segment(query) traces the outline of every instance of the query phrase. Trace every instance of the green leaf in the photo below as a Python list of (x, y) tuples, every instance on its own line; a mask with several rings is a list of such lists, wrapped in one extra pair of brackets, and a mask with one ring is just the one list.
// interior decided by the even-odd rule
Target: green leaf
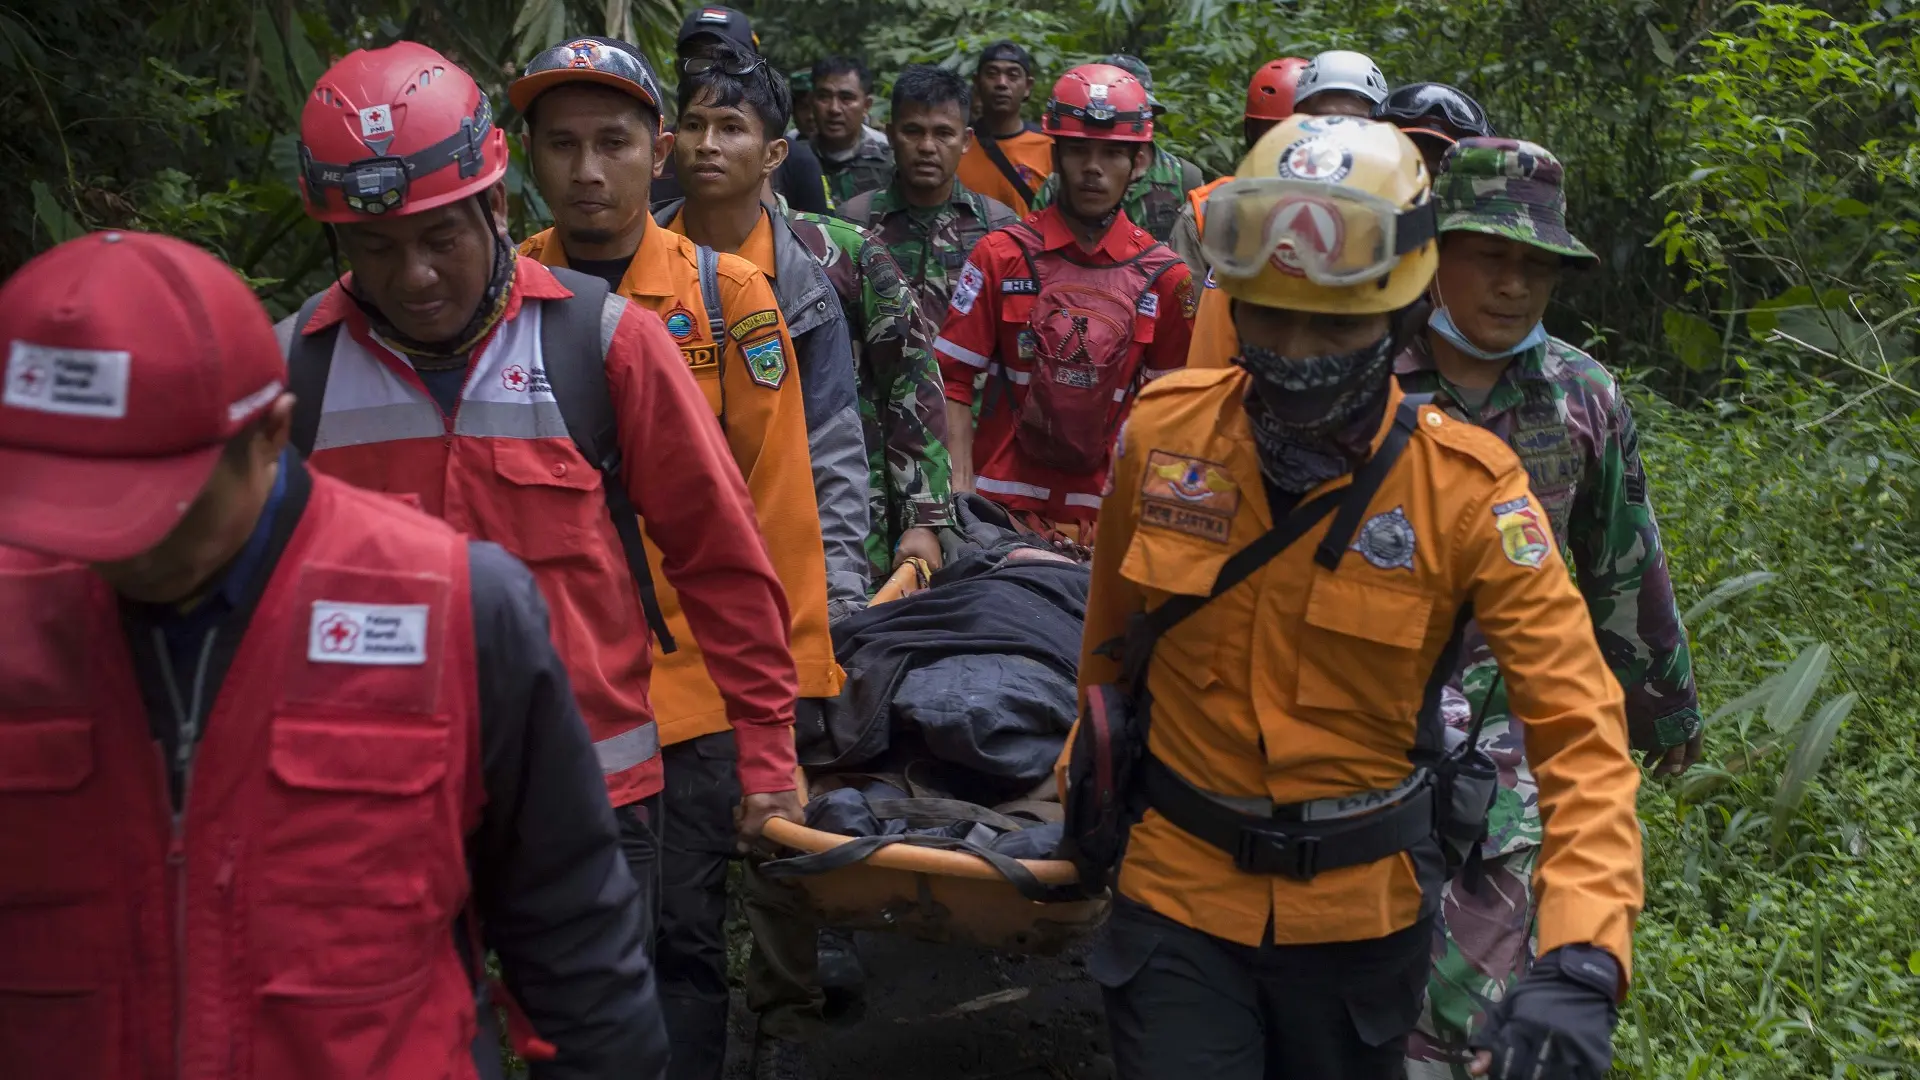
[(1718, 364), (1722, 356), (1722, 341), (1720, 333), (1709, 323), (1695, 315), (1674, 308), (1663, 313), (1662, 322), (1668, 346), (1687, 367), (1694, 371), (1704, 371)]
[(1831, 648), (1823, 642), (1807, 648), (1779, 677), (1780, 681), (1774, 694), (1767, 704), (1764, 716), (1770, 731), (1781, 732), (1797, 723), (1824, 679), (1831, 657)]
[(1907, 965), (1909, 972), (1915, 975), (1920, 975), (1920, 949), (1915, 949), (1909, 955), (1907, 959)]
[(1723, 705), (1707, 718), (1706, 725), (1711, 726), (1719, 720), (1761, 707), (1774, 697), (1779, 688), (1779, 674), (1764, 680), (1745, 693)]
[(55, 245), (85, 234), (85, 230), (59, 202), (44, 182), (35, 180), (30, 184), (35, 220), (49, 235), (51, 244)]
[(1836, 215), (1845, 218), (1851, 218), (1867, 216), (1872, 212), (1868, 206), (1859, 200), (1851, 198), (1843, 198), (1831, 204), (1831, 208)]
[(1655, 57), (1665, 66), (1670, 68), (1674, 66), (1676, 58), (1663, 33), (1650, 21), (1645, 25)]
[(1818, 772), (1841, 725), (1860, 699), (1857, 693), (1850, 691), (1827, 702), (1816, 714), (1799, 741), (1783, 772), (1773, 805), (1772, 818), (1773, 841), (1776, 848), (1785, 837), (1789, 823), (1804, 797), (1807, 785)]
[(296, 77), (290, 70), (291, 56), (285, 41), (266, 5), (261, 5), (255, 11), (255, 32), (256, 46), (262, 58), (260, 69), (265, 74), (288, 117), (296, 119), (300, 116), (307, 84), (296, 87), (292, 81)]
[(1732, 599), (1777, 579), (1778, 574), (1762, 570), (1739, 575), (1723, 580), (1706, 595), (1690, 607), (1682, 616), (1682, 623), (1690, 623)]

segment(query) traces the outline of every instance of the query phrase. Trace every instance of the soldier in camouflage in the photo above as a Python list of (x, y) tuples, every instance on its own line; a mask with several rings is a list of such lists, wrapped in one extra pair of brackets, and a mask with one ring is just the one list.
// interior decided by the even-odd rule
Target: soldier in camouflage
[(830, 199), (836, 207), (861, 193), (884, 187), (892, 180), (894, 165), (893, 151), (882, 133), (865, 124), (872, 102), (872, 76), (859, 59), (832, 55), (817, 62), (812, 69), (810, 103), (815, 130), (809, 141), (820, 159)]
[(955, 174), (971, 139), (968, 118), (973, 93), (968, 81), (956, 73), (933, 65), (908, 65), (894, 83), (889, 134), (898, 170), (890, 186), (856, 197), (839, 208), (837, 214), (875, 232), (891, 252), (918, 299), (919, 308), (930, 320), (942, 317), (948, 306), (952, 283), (978, 240), (987, 233), (1019, 219), (1012, 208), (962, 185)]
[[(1151, 163), (1146, 173), (1129, 185), (1120, 204), (1129, 220), (1148, 231), (1157, 241), (1168, 242), (1186, 204), (1188, 192), (1203, 185), (1206, 181), (1198, 166), (1155, 144)], [(1115, 53), (1100, 61), (1132, 73), (1147, 90), (1149, 102), (1156, 118), (1165, 115), (1166, 107), (1152, 94), (1152, 78), (1147, 65), (1135, 56)], [(1059, 178), (1057, 173), (1046, 180), (1031, 207), (1036, 211), (1050, 205), (1057, 197)]]
[(885, 244), (850, 221), (803, 212), (786, 211), (794, 233), (824, 269), (839, 298), (854, 342), (860, 409), (870, 467), (871, 532), (866, 543), (874, 587), (884, 582), (899, 560), (920, 556), (937, 568), (942, 561), (935, 529), (952, 524), (951, 473), (942, 379), (931, 349), (932, 331)]
[[(1442, 242), (1428, 326), (1396, 360), (1396, 374), (1407, 393), (1434, 393), (1436, 404), (1503, 437), (1519, 456), (1587, 601), (1600, 646), (1624, 692), (1632, 742), (1662, 774), (1677, 774), (1697, 760), (1701, 723), (1689, 655), (1629, 409), (1609, 371), (1581, 350), (1546, 333), (1540, 321), (1563, 268), (1592, 266), (1598, 259), (1566, 230), (1562, 166), (1546, 149), (1517, 139), (1467, 138), (1448, 152), (1434, 194)], [(1443, 694), (1443, 714), (1462, 732), (1476, 711), (1485, 715), (1482, 745), (1500, 766), (1501, 782), (1478, 865), (1446, 885), (1437, 919), (1427, 1007), (1408, 1049), (1409, 1080), (1466, 1080), (1468, 1036), (1529, 964), (1533, 914), (1532, 873), (1541, 835), (1537, 792), (1494, 658), (1475, 628), (1469, 628), (1458, 672)]]

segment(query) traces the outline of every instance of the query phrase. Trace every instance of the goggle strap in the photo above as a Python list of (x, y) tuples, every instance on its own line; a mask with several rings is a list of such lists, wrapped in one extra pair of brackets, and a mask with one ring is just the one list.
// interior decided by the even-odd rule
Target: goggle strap
[(1396, 217), (1394, 254), (1402, 256), (1421, 247), (1437, 235), (1437, 216), (1434, 203), (1430, 199), (1414, 207), (1400, 212)]
[(1115, 111), (1108, 118), (1094, 118), (1085, 107), (1068, 105), (1055, 101), (1050, 104), (1048, 111), (1057, 119), (1063, 116), (1070, 117), (1079, 121), (1104, 126), (1110, 125), (1116, 127), (1127, 125), (1141, 126), (1152, 118), (1151, 108), (1122, 112)]

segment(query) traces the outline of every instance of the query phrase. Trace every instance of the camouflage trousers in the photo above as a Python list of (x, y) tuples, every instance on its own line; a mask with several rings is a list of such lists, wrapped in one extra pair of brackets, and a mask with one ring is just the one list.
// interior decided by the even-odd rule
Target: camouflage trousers
[(1407, 1046), (1407, 1080), (1469, 1080), (1467, 1065), (1472, 1056), (1466, 1045), (1470, 1035), (1484, 1023), (1488, 1010), (1529, 966), (1534, 948), (1534, 904), (1532, 877), (1539, 849), (1529, 845), (1482, 862), (1479, 885), (1470, 891), (1460, 876), (1446, 883), (1435, 922), (1426, 1005)]

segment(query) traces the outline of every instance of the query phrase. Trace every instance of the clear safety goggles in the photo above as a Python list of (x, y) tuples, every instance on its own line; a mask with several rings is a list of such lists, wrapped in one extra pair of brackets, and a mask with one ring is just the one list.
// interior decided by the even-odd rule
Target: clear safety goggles
[(1435, 237), (1436, 219), (1430, 200), (1405, 211), (1379, 196), (1322, 181), (1275, 177), (1235, 179), (1215, 190), (1207, 199), (1202, 250), (1215, 270), (1228, 277), (1253, 278), (1265, 265), (1328, 287), (1350, 286), (1374, 280), (1389, 274), (1404, 256)]

